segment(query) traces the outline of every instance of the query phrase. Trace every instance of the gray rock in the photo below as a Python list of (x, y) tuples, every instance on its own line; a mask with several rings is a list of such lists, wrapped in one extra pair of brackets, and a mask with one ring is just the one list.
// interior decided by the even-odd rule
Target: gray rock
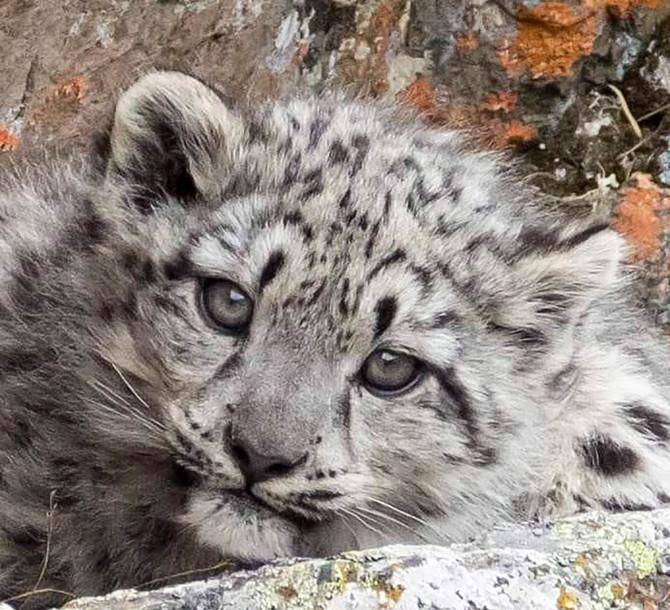
[(623, 514), (589, 513), (544, 526), (520, 525), (494, 531), (473, 543), (448, 546), (392, 546), (366, 551), (346, 553), (333, 558), (313, 560), (286, 560), (251, 571), (236, 572), (212, 579), (143, 592), (134, 590), (120, 591), (101, 598), (86, 598), (73, 601), (64, 606), (68, 610), (175, 610), (273, 609), (282, 610), (368, 608), (396, 609), (469, 610), (481, 609), (510, 610), (568, 609), (595, 610), (622, 608), (629, 610), (661, 610), (670, 606), (670, 513), (669, 509)]

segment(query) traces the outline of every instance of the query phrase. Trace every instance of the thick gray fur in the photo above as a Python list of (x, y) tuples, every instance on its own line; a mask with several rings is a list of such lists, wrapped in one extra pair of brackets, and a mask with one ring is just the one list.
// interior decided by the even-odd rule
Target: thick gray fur
[[(319, 555), (391, 542), (456, 541), (502, 520), (553, 517), (589, 507), (655, 507), (670, 497), (670, 395), (668, 339), (657, 332), (633, 302), (622, 240), (606, 227), (577, 226), (543, 212), (537, 197), (494, 155), (470, 151), (456, 134), (430, 130), (393, 109), (339, 98), (303, 98), (246, 110), (231, 110), (209, 87), (183, 74), (159, 72), (143, 77), (119, 100), (106, 156), (99, 162), (69, 161), (4, 174), (0, 183), (0, 599), (43, 587), (91, 595), (213, 565), (225, 558), (254, 562), (289, 555)], [(225, 278), (241, 285), (256, 303), (249, 335), (232, 337), (207, 321), (198, 296), (202, 278)], [(366, 390), (359, 372), (366, 357), (381, 346), (412, 354), (424, 363), (420, 381), (399, 395), (386, 396)], [(246, 489), (228, 438), (234, 427), (259, 454), (300, 465)], [(39, 608), (65, 599), (57, 594), (25, 598), (25, 608)]]

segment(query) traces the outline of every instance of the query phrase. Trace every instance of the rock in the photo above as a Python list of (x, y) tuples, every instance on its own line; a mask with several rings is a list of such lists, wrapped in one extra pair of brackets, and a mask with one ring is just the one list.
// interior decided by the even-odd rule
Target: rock
[(346, 553), (334, 558), (311, 560), (285, 560), (256, 570), (225, 574), (217, 578), (150, 591), (120, 591), (101, 598), (86, 598), (69, 602), (64, 608), (68, 610), (199, 610), (249, 609), (306, 610), (364, 609), (411, 610), (425, 608), (436, 610), (471, 610), (475, 609), (516, 610), (569, 609), (592, 610), (610, 608), (633, 610), (662, 610), (670, 607), (670, 513), (670, 508), (646, 512), (619, 514), (588, 513), (547, 525), (517, 525), (495, 531), (475, 542), (444, 547), (432, 546), (392, 546), (366, 551)]

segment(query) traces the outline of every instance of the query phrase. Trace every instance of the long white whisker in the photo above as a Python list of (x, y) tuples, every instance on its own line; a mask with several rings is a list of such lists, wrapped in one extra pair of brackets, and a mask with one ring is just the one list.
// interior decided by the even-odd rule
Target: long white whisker
[(152, 410), (151, 406), (141, 397), (130, 383), (125, 377), (120, 370), (114, 363), (111, 362), (109, 363), (121, 379), (138, 401), (150, 411)]
[(354, 542), (357, 547), (359, 544), (358, 537), (355, 531), (351, 526), (348, 520), (344, 514), (339, 510), (341, 509), (336, 509), (335, 512), (342, 521), (343, 524), (346, 528), (351, 534)]
[(388, 537), (379, 530), (370, 525), (362, 516), (356, 513), (352, 510), (343, 508), (341, 507), (339, 510), (352, 517), (361, 523), (364, 527), (380, 536), (384, 540)]
[(365, 507), (357, 506), (357, 510), (369, 514), (376, 516), (387, 521), (395, 524), (403, 528), (425, 541), (429, 540), (416, 529), (401, 521), (385, 513), (368, 508), (370, 507)]
[[(165, 431), (165, 427), (163, 423), (139, 410), (112, 391), (103, 384), (99, 382), (93, 382), (95, 390), (102, 396), (121, 409), (133, 415), (139, 419), (152, 424), (162, 431)], [(114, 398), (118, 396), (118, 400)]]
[(108, 413), (116, 418), (125, 419), (132, 422), (141, 424), (145, 429), (157, 435), (158, 439), (162, 440), (164, 430), (160, 429), (152, 422), (139, 417), (134, 413), (128, 413), (119, 411), (102, 402), (93, 399), (85, 398), (85, 401)]
[(442, 539), (446, 538), (443, 532), (425, 520), (417, 516), (402, 510), (393, 505), (392, 505), (373, 497), (368, 497), (367, 500), (380, 505), (396, 513), (412, 520), (431, 530)]

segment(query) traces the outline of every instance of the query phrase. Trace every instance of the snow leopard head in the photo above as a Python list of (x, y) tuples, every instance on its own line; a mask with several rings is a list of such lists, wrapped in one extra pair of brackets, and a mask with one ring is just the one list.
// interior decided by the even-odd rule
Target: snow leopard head
[(201, 541), (229, 556), (261, 560), (296, 553), (319, 553), (385, 542), (455, 539), (512, 510), (513, 498), (529, 488), (543, 418), (570, 378), (568, 367), (588, 306), (616, 283), (621, 244), (605, 227), (560, 227), (532, 202), (536, 195), (518, 183), (495, 156), (470, 151), (455, 134), (427, 129), (396, 110), (333, 97), (296, 99), (253, 109), (231, 110), (216, 91), (183, 74), (160, 72), (145, 76), (120, 98), (111, 134), (104, 188), (95, 196), (122, 238), (110, 248), (107, 287), (100, 311), (99, 352), (138, 399), (132, 406), (151, 417), (184, 476), (189, 496), (179, 520), (194, 528)]

